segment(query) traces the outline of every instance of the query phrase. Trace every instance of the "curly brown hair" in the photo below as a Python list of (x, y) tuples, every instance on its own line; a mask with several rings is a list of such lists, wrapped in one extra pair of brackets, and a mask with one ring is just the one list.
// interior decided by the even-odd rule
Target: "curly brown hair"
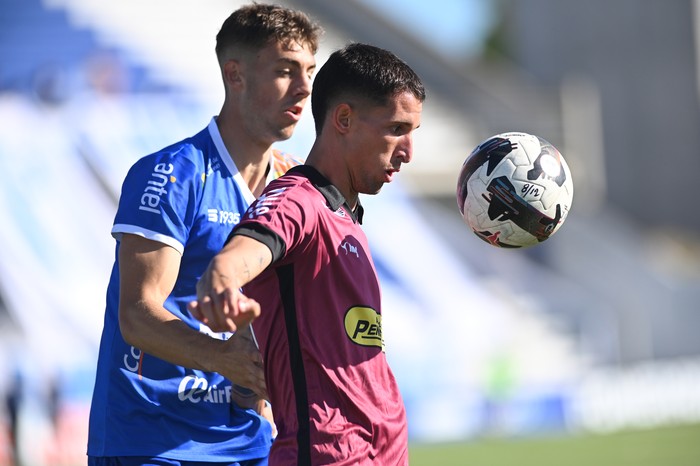
[(282, 44), (286, 44), (295, 42), (308, 46), (314, 55), (318, 48), (319, 39), (323, 31), (319, 25), (311, 20), (309, 16), (302, 12), (272, 4), (252, 4), (240, 8), (233, 12), (224, 22), (216, 37), (216, 52), (218, 59), (222, 60), (227, 50), (236, 47), (247, 49), (259, 49), (264, 47), (274, 40)]

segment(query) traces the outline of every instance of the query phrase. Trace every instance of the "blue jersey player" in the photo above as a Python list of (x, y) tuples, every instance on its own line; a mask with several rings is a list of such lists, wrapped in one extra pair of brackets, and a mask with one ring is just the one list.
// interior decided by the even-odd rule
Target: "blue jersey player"
[(139, 160), (130, 170), (124, 182), (112, 233), (117, 241), (116, 258), (107, 292), (107, 304), (89, 423), (88, 456), (90, 465), (190, 465), (208, 463), (246, 466), (267, 464), (274, 426), (269, 409), (260, 356), (250, 336), (228, 340), (229, 333), (215, 333), (188, 314), (187, 303), (196, 297), (196, 284), (214, 254), (221, 249), (229, 232), (268, 182), (299, 162), (271, 147), (274, 142), (290, 138), (310, 92), (320, 28), (303, 13), (273, 5), (255, 4), (237, 9), (224, 23), (217, 36), (216, 51), (225, 87), (225, 99), (221, 111), (201, 132)]

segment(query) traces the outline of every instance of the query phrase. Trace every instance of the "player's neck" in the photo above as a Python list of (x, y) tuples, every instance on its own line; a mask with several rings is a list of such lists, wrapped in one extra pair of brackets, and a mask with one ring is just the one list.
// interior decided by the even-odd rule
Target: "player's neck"
[(305, 164), (312, 166), (335, 186), (341, 193), (345, 199), (349, 207), (354, 210), (356, 208), (358, 200), (358, 194), (352, 187), (348, 171), (343, 163), (340, 163), (329, 155), (333, 153), (333, 149), (324, 147), (322, 142), (317, 139), (308, 156)]
[(251, 163), (242, 166), (237, 163), (238, 170), (247, 185), (256, 198), (261, 194), (266, 184), (266, 180), (270, 169), (269, 155), (262, 162), (256, 163)]
[(258, 197), (264, 188), (267, 175), (270, 169), (270, 161), (272, 150), (269, 146), (267, 151), (254, 153), (251, 157), (251, 152), (241, 153), (234, 148), (233, 151), (228, 150), (243, 180), (248, 186), (253, 194)]
[(217, 125), (224, 144), (231, 158), (238, 170), (243, 180), (257, 197), (264, 187), (267, 174), (269, 170), (272, 148), (269, 143), (253, 139), (246, 133), (241, 125), (231, 123), (223, 114), (217, 118)]

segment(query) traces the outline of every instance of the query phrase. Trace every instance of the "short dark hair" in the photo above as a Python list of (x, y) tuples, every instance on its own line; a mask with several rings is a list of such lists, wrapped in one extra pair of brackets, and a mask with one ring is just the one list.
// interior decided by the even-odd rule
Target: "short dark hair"
[(422, 103), (425, 99), (426, 95), (423, 83), (415, 71), (393, 53), (375, 46), (359, 43), (352, 43), (332, 53), (318, 72), (314, 80), (312, 94), (312, 112), (315, 122), (316, 133), (320, 134), (328, 109), (342, 97), (359, 97), (378, 105), (386, 105), (393, 96), (405, 92), (410, 92)]
[(216, 49), (217, 58), (221, 61), (227, 50), (232, 47), (239, 47), (247, 49), (259, 49), (265, 47), (273, 40), (285, 45), (292, 42), (296, 42), (308, 46), (314, 55), (318, 48), (319, 38), (323, 31), (319, 25), (313, 21), (303, 12), (271, 4), (251, 4), (240, 8), (233, 12), (224, 22), (216, 37)]

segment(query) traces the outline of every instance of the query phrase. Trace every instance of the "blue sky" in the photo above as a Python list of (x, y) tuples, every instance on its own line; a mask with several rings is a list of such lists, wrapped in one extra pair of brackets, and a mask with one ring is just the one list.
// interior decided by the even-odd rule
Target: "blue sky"
[(447, 56), (457, 58), (469, 58), (478, 50), (494, 19), (493, 0), (360, 0), (367, 6), (374, 9), (383, 14), (398, 25), (404, 24), (412, 29), (413, 33)]

